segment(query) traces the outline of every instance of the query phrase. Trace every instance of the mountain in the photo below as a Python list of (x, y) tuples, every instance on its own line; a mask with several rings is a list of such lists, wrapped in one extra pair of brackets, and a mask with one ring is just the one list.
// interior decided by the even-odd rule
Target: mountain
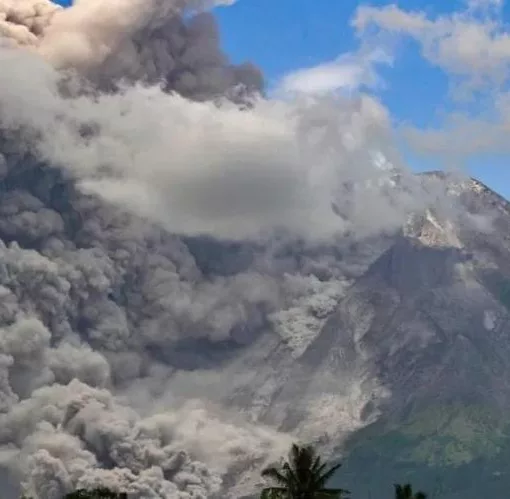
[(359, 496), (376, 493), (390, 481), (399, 482), (411, 481), (435, 497), (453, 498), (486, 496), (503, 497), (509, 485), (510, 427), (508, 416), (510, 401), (510, 340), (509, 315), (510, 253), (509, 224), (510, 204), (476, 180), (454, 181), (443, 175), (433, 174), (433, 180), (447, 182), (450, 193), (458, 198), (469, 214), (490, 213), (490, 228), (480, 231), (468, 225), (457, 226), (430, 213), (412, 221), (394, 243), (351, 288), (348, 294), (338, 305), (339, 327), (371, 363), (377, 377), (388, 390), (389, 395), (381, 408), (381, 418), (349, 438), (343, 449), (346, 466), (340, 475)]
[(232, 1), (177, 0), (76, 2), (66, 10), (48, 0), (0, 1), (0, 67), (0, 122), (0, 485), (5, 499), (26, 495), (35, 499), (58, 499), (74, 489), (102, 486), (129, 493), (131, 499), (205, 499), (247, 497), (257, 491), (260, 470), (285, 452), (293, 440), (314, 441), (323, 453), (346, 462), (338, 478), (360, 496), (391, 489), (391, 482), (412, 479), (416, 486), (438, 489), (446, 499), (507, 491), (506, 467), (509, 455), (507, 415), (509, 407), (510, 208), (506, 201), (475, 180), (441, 172), (415, 176), (402, 165), (389, 111), (368, 89), (333, 95), (264, 97), (264, 77), (253, 63), (236, 64), (221, 50), (221, 38), (214, 14), (203, 9)]
[[(23, 150), (11, 139), (0, 143), (1, 158), (0, 207), (0, 436), (2, 483), (9, 496), (16, 496), (21, 480), (24, 490), (41, 498), (52, 499), (75, 487), (102, 484), (129, 491), (135, 497), (237, 497), (249, 495), (257, 484), (258, 469), (283, 453), (292, 439), (313, 440), (332, 457), (340, 456), (345, 462), (338, 479), (361, 495), (409, 478), (429, 491), (439, 480), (445, 499), (481, 493), (467, 478), (476, 476), (478, 486), (507, 487), (505, 464), (510, 453), (506, 416), (509, 404), (510, 204), (478, 181), (437, 172), (417, 177), (425, 190), (437, 194), (437, 204), (410, 218), (403, 228), (359, 237), (347, 233), (328, 243), (314, 244), (279, 233), (267, 242), (226, 242), (207, 237), (180, 237), (81, 190), (64, 173)], [(388, 196), (407, 185), (397, 177), (386, 186)]]
[(438, 498), (478, 497), (489, 492), (500, 498), (509, 486), (510, 422), (508, 415), (510, 407), (510, 203), (476, 180), (434, 172), (421, 176), (421, 182), (432, 188), (443, 187), (454, 205), (461, 207), (462, 222), (429, 209), (425, 214), (412, 217), (403, 229), (378, 243), (378, 255), (342, 292), (335, 306), (331, 306), (323, 325), (305, 348), (294, 349), (294, 356), (285, 356), (277, 345), (272, 346), (263, 361), (264, 368), (247, 383), (240, 407), (265, 404), (257, 413), (260, 419), (305, 438), (314, 437), (345, 463), (338, 475), (338, 485), (346, 486), (358, 497), (369, 497), (385, 489), (390, 498), (392, 483), (410, 481)]

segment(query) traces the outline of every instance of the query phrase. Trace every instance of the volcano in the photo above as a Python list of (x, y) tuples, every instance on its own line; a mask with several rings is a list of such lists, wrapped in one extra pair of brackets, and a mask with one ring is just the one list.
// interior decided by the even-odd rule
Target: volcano
[[(416, 177), (426, 191), (440, 193), (437, 205), (410, 216), (403, 227), (360, 238), (347, 233), (330, 242), (313, 246), (285, 236), (258, 242), (226, 242), (207, 237), (178, 236), (81, 191), (59, 170), (15, 149), (9, 141), (2, 144), (4, 162), (0, 201), (1, 370), (0, 433), (6, 489), (18, 493), (17, 477), (41, 498), (53, 498), (74, 487), (101, 484), (143, 495), (144, 486), (156, 497), (173, 497), (177, 490), (187, 494), (248, 496), (257, 486), (257, 468), (283, 452), (292, 439), (315, 441), (328, 456), (346, 461), (337, 480), (360, 495), (407, 480), (447, 498), (478, 496), (487, 485), (497, 495), (509, 485), (504, 465), (510, 457), (510, 429), (506, 419), (510, 404), (510, 203), (475, 179), (435, 172)], [(387, 195), (405, 188), (397, 177), (387, 187)]]
[(352, 286), (336, 311), (335, 326), (350, 338), (351, 350), (363, 355), (389, 394), (380, 407), (380, 417), (348, 439), (344, 449), (345, 468), (342, 477), (354, 491), (363, 496), (385, 487), (387, 481), (415, 483), (434, 497), (448, 498), (473, 497), (490, 494), (501, 498), (508, 487), (509, 437), (508, 410), (510, 402), (510, 344), (509, 340), (510, 274), (509, 203), (477, 180), (469, 179), (459, 182), (443, 174), (432, 173), (424, 181), (444, 182), (451, 195), (456, 197), (471, 215), (489, 214), (491, 227), (459, 226), (434, 216), (431, 211), (411, 221), (393, 243)]

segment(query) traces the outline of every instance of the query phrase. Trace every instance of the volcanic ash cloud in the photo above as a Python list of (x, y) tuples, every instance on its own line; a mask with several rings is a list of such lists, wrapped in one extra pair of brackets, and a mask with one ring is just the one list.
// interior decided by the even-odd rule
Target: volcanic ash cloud
[[(285, 451), (291, 438), (255, 418), (233, 417), (229, 408), (242, 380), (249, 385), (260, 366), (238, 361), (243, 353), (267, 366), (266, 358), (254, 347), (261, 339), (273, 345), (292, 334), (290, 362), (313, 340), (350, 281), (374, 255), (370, 244), (354, 263), (344, 258), (352, 242), (399, 228), (409, 212), (423, 207), (431, 200), (404, 170), (392, 145), (389, 115), (377, 99), (367, 95), (279, 100), (262, 97), (263, 84), (260, 71), (252, 64), (232, 65), (220, 49), (217, 25), (203, 3), (170, 1), (82, 0), (67, 10), (45, 1), (0, 0), (0, 68), (0, 111), (0, 393), (0, 466), (20, 480), (31, 498), (54, 499), (76, 487), (104, 484), (140, 497), (176, 498), (224, 496), (235, 475), (250, 493), (251, 475), (242, 471), (256, 464), (258, 469)], [(275, 380), (264, 380), (257, 400), (269, 400), (281, 381), (276, 371)], [(407, 189), (394, 190), (393, 178), (397, 170)], [(137, 404), (145, 395), (152, 402)]]

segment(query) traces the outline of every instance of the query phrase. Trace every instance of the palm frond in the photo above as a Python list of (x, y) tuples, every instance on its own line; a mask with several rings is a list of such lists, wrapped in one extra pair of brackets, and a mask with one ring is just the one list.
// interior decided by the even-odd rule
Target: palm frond
[(327, 471), (318, 477), (316, 482), (318, 487), (324, 487), (324, 486), (333, 476), (338, 469), (341, 468), (342, 464), (338, 462), (338, 464), (333, 466)]
[(287, 489), (284, 487), (267, 487), (262, 490), (260, 497), (260, 499), (282, 499), (286, 497), (287, 493)]
[(412, 485), (408, 483), (406, 484), (394, 484), (395, 494), (395, 499), (427, 499), (427, 495), (422, 492), (413, 493)]
[(294, 467), (305, 467), (309, 469), (311, 468), (316, 458), (315, 450), (312, 445), (300, 446), (297, 444), (292, 444), (291, 451), (289, 457), (290, 464)]
[(303, 446), (293, 443), (288, 455), (288, 460), (280, 466), (266, 468), (261, 475), (272, 480), (279, 486), (265, 488), (262, 492), (261, 499), (289, 499), (302, 498), (327, 499), (340, 499), (345, 497), (350, 493), (346, 489), (326, 489), (325, 485), (342, 465), (339, 463), (331, 467), (318, 456), (313, 446), (309, 445)]
[(293, 442), (289, 455), (289, 462), (293, 465), (297, 462), (299, 461), (299, 457), (301, 452), (301, 448), (298, 444), (294, 443)]
[(289, 463), (285, 462), (282, 468), (283, 472), (283, 473), (287, 479), (287, 485), (291, 491), (293, 491), (298, 488), (299, 488), (299, 482), (298, 478)]
[(273, 480), (277, 483), (281, 485), (288, 485), (288, 478), (279, 470), (275, 467), (268, 467), (261, 472), (261, 475), (265, 478), (269, 478)]
[(347, 497), (351, 492), (345, 489), (337, 488), (339, 489), (322, 489), (315, 492), (314, 497), (316, 499), (338, 499)]
[(312, 467), (312, 469), (315, 473), (316, 472), (326, 466), (326, 463), (322, 463), (322, 460), (320, 456), (317, 456)]

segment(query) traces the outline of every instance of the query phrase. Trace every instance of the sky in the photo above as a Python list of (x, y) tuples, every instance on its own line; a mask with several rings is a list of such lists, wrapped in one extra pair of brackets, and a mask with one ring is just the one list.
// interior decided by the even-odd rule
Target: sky
[(510, 107), (501, 103), (510, 102), (508, 84), (510, 73), (510, 4), (504, 0), (410, 0), (391, 2), (376, 0), (365, 3), (352, 0), (238, 0), (231, 5), (216, 9), (224, 49), (234, 62), (252, 61), (264, 71), (269, 93), (276, 93), (283, 88), (307, 93), (331, 91), (366, 92), (376, 96), (389, 111), (401, 142), (404, 159), (417, 171), (438, 168), (466, 168), (470, 173), (504, 195), (510, 198), (510, 172), (507, 161), (510, 148), (506, 142), (506, 126), (510, 130)]
[[(355, 29), (351, 26), (351, 22), (360, 6), (366, 5), (382, 8), (394, 3), (380, 0), (367, 3), (350, 0), (240, 0), (229, 8), (218, 8), (217, 12), (225, 49), (235, 61), (252, 60), (263, 68), (270, 87), (276, 84), (287, 73), (299, 68), (316, 66), (358, 49), (360, 42)], [(380, 72), (383, 83), (380, 88), (373, 90), (390, 110), (395, 123), (409, 122), (418, 127), (439, 126), (453, 107), (450, 98), (451, 83), (448, 73), (423, 57), (416, 39), (408, 38), (395, 49), (394, 61), (391, 67), (382, 67)], [(510, 198), (510, 172), (507, 151), (503, 153), (488, 153), (453, 162), (506, 196)], [(405, 12), (424, 12), (431, 20), (440, 16), (455, 16), (466, 9), (466, 2), (458, 0), (407, 0), (394, 2)], [(439, 165), (445, 166), (444, 159), (415, 157), (407, 155), (410, 166), (417, 170), (434, 169)], [(505, 31), (510, 18), (510, 2), (503, 2), (497, 15)], [(486, 18), (485, 13), (474, 13), (473, 18), (478, 19)], [(476, 97), (468, 109), (475, 109), (478, 103)], [(263, 35), (258, 26), (264, 25)]]
[[(217, 17), (220, 23), (224, 48), (234, 61), (252, 60), (262, 67), (269, 85), (275, 85), (283, 75), (299, 68), (315, 66), (357, 49), (358, 43), (355, 32), (349, 24), (361, 2), (352, 0), (239, 0), (233, 6), (217, 9)], [(415, 53), (406, 57), (390, 71), (385, 71), (385, 76), (388, 80), (388, 88), (382, 91), (385, 103), (402, 119), (412, 119), (424, 124), (434, 116), (431, 107), (422, 104), (436, 100), (447, 88), (446, 78), (439, 72), (427, 67)], [(431, 0), (405, 0), (405, 7), (430, 10)], [(437, 5), (456, 3), (449, 0), (436, 1)], [(391, 2), (377, 1), (369, 4), (383, 6)], [(416, 85), (417, 81), (427, 82), (423, 85)], [(259, 29), (263, 23), (264, 29)]]

